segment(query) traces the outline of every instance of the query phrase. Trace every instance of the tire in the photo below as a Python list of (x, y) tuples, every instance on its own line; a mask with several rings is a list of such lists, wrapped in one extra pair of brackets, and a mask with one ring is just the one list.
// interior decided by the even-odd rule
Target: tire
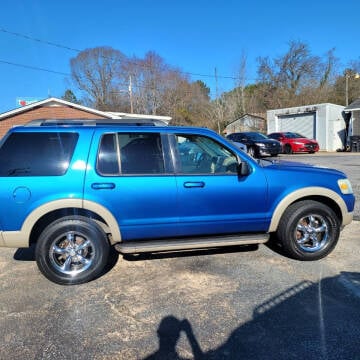
[(38, 267), (45, 277), (54, 282), (60, 284), (74, 285), (84, 283), (97, 278), (102, 272), (108, 260), (109, 250), (110, 246), (105, 233), (96, 223), (86, 217), (76, 216), (72, 216), (62, 218), (48, 225), (41, 234), (36, 245), (35, 256)]
[(256, 156), (257, 158), (257, 152), (255, 147), (251, 146), (249, 146), (247, 151), (249, 155), (255, 158)]
[(292, 258), (305, 261), (318, 260), (328, 255), (335, 247), (338, 241), (340, 233), (340, 222), (333, 210), (322, 203), (310, 200), (305, 200), (294, 204), (289, 207), (281, 218), (276, 235), (281, 244), (285, 254)]
[(287, 154), (292, 154), (293, 152), (291, 145), (287, 144), (284, 146), (284, 153)]

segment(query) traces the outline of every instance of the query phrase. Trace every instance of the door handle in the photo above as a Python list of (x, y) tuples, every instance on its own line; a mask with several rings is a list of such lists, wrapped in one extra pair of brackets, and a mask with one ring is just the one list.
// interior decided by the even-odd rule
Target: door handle
[(115, 184), (113, 183), (92, 183), (91, 186), (92, 189), (96, 190), (109, 189), (113, 189), (115, 188)]
[(205, 182), (201, 181), (199, 182), (186, 182), (183, 184), (185, 188), (201, 188), (205, 187)]

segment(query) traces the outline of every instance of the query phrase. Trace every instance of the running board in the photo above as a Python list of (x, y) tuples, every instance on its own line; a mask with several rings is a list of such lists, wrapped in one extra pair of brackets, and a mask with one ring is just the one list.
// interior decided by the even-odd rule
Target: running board
[(156, 252), (160, 252), (195, 249), (213, 248), (229, 246), (257, 244), (267, 242), (269, 238), (269, 234), (248, 234), (246, 235), (242, 235), (234, 236), (234, 235), (210, 237), (187, 238), (156, 240), (126, 241), (115, 245), (116, 250), (121, 253), (133, 253)]

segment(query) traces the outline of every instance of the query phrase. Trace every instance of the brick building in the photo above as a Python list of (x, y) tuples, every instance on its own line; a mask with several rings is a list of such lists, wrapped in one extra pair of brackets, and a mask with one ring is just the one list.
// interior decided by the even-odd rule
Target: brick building
[(104, 112), (56, 98), (51, 97), (47, 99), (37, 102), (0, 114), (0, 139), (13, 126), (25, 124), (33, 120), (46, 119), (101, 119), (140, 118), (148, 118), (161, 120), (167, 123), (171, 120), (171, 117), (163, 116), (156, 116), (121, 113), (122, 112)]

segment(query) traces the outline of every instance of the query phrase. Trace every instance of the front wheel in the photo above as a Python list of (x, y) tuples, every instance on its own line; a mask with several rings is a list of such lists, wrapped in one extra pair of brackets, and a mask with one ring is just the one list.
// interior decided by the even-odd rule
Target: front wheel
[(280, 221), (277, 232), (277, 237), (281, 244), (285, 253), (294, 259), (303, 260), (318, 260), (328, 255), (336, 247), (340, 233), (340, 224), (338, 218), (332, 209), (325, 205), (316, 201), (306, 200), (291, 205), (285, 212)]
[(257, 158), (257, 152), (255, 147), (251, 146), (249, 146), (247, 151), (249, 155), (255, 158), (256, 156)]
[(100, 275), (108, 261), (109, 245), (106, 235), (102, 229), (94, 222), (87, 218), (79, 216), (70, 216), (58, 220), (47, 226), (40, 236), (38, 240), (35, 253), (36, 261), (40, 271), (50, 280), (59, 284), (80, 284), (92, 280)]

